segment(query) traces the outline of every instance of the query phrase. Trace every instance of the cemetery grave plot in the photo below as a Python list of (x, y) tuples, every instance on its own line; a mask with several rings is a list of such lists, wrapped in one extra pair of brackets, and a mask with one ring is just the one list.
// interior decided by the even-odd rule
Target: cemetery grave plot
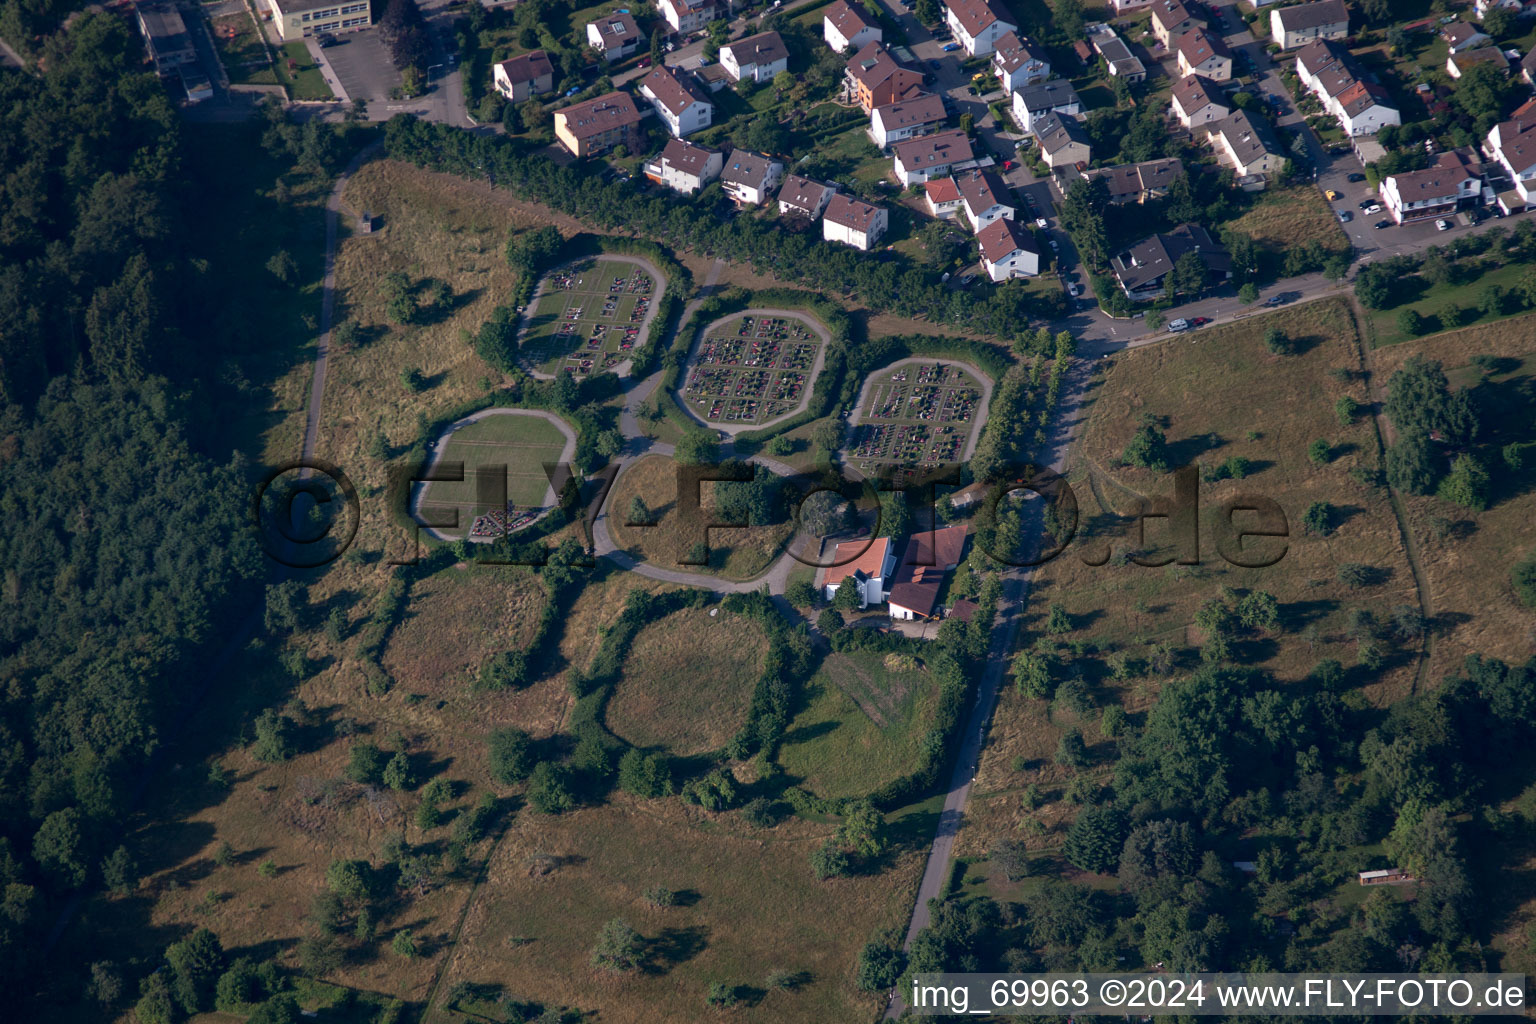
[(727, 318), (708, 327), (686, 376), (682, 399), (699, 418), (711, 423), (750, 425), (771, 420), (794, 410), (805, 398), (822, 341), (808, 325), (795, 317), (749, 314)]
[(915, 468), (959, 460), (964, 450), (983, 393), (981, 385), (970, 372), (951, 364), (939, 361), (903, 364), (875, 375), (850, 447), (852, 461), (864, 472), (874, 474), (882, 467)]
[(546, 275), (523, 345), (527, 360), (549, 374), (564, 371), (580, 376), (609, 370), (628, 357), (631, 350), (642, 342), (641, 331), (659, 285), (645, 269), (627, 262), (599, 258), (561, 268)]

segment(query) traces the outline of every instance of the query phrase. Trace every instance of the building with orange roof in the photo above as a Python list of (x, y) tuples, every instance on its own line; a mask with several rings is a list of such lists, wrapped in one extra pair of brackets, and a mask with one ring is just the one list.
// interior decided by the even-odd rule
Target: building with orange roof
[(889, 538), (883, 537), (872, 541), (864, 539), (841, 542), (835, 547), (832, 560), (834, 564), (824, 570), (822, 582), (825, 599), (831, 601), (845, 579), (854, 579), (860, 593), (861, 608), (884, 602), (886, 584), (890, 581), (895, 565), (894, 548)]

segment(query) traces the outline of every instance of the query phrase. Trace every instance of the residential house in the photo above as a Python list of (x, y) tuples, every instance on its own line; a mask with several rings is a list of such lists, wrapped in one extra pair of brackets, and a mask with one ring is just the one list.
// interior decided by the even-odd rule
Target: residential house
[(658, 0), (657, 9), (674, 34), (685, 34), (704, 28), (708, 23), (717, 19), (721, 13), (712, 0)]
[(759, 84), (770, 81), (779, 73), (787, 69), (788, 50), (780, 34), (776, 32), (764, 32), (735, 41), (719, 48), (719, 62), (736, 82), (745, 78)]
[(1013, 16), (995, 0), (946, 0), (945, 18), (957, 41), (969, 57), (984, 57), (992, 54), (999, 39), (1008, 33), (1017, 31), (1018, 25), (1011, 20)]
[(1301, 47), (1315, 39), (1342, 40), (1349, 35), (1349, 15), (1343, 0), (1318, 0), (1314, 2), (1272, 10), (1270, 19), (1272, 38), (1284, 51)]
[(925, 201), (930, 214), (937, 218), (949, 219), (956, 216), (962, 205), (962, 197), (955, 179), (951, 176), (931, 179), (925, 183)]
[(870, 42), (850, 59), (844, 76), (850, 94), (867, 114), (871, 113), (875, 108), (913, 97), (924, 91), (925, 78), (922, 73), (902, 66), (885, 49), (879, 42)]
[(1093, 48), (1104, 60), (1110, 77), (1122, 77), (1129, 83), (1137, 83), (1145, 80), (1147, 72), (1143, 63), (1133, 55), (1129, 48), (1109, 26), (1101, 26), (1090, 34), (1089, 40)]
[(1170, 232), (1155, 234), (1111, 258), (1111, 270), (1128, 299), (1139, 300), (1155, 298), (1165, 293), (1167, 276), (1179, 259), (1190, 252), (1197, 252), (1205, 262), (1209, 276), (1221, 281), (1231, 277), (1231, 262), (1228, 252), (1215, 242), (1203, 227), (1193, 223), (1181, 225)]
[(1536, 85), (1536, 47), (1529, 52), (1520, 61), (1521, 72), (1520, 77), (1529, 85)]
[(1173, 41), (1185, 32), (1198, 26), (1198, 22), (1180, 0), (1158, 0), (1152, 5), (1151, 28), (1155, 38), (1165, 47), (1170, 47)]
[(872, 114), (870, 134), (876, 144), (883, 150), (897, 142), (923, 134), (944, 122), (947, 116), (941, 97), (931, 94), (923, 94), (914, 98), (876, 108)]
[(952, 526), (946, 528), (914, 534), (908, 537), (887, 596), (891, 618), (903, 620), (929, 619), (935, 616), (940, 593), (947, 576), (959, 566), (966, 542), (967, 528), (963, 526)]
[(1488, 63), (1494, 65), (1506, 76), (1510, 73), (1510, 59), (1496, 46), (1488, 46), (1451, 54), (1448, 58), (1446, 69), (1449, 76), (1454, 79), (1458, 79), (1472, 66), (1479, 63)]
[(1172, 91), (1172, 108), (1179, 122), (1186, 128), (1192, 130), (1200, 126), (1222, 120), (1229, 116), (1234, 108), (1226, 94), (1209, 79), (1201, 75), (1192, 75), (1179, 79), (1174, 85)]
[(822, 582), (824, 598), (831, 602), (843, 580), (852, 579), (859, 593), (861, 609), (884, 602), (886, 583), (891, 580), (896, 562), (894, 548), (889, 538), (883, 537), (872, 540), (862, 539), (840, 542), (834, 549), (831, 565), (823, 570)]
[(1111, 0), (1111, 5), (1116, 16), (1122, 15), (1146, 7), (1155, 2), (1155, 0)]
[(1145, 162), (1095, 169), (1084, 172), (1085, 179), (1103, 179), (1108, 190), (1110, 202), (1116, 204), (1140, 204), (1166, 196), (1172, 184), (1184, 171), (1182, 161), (1176, 158), (1165, 158)]
[(1019, 37), (1016, 33), (1007, 33), (998, 39), (992, 58), (993, 69), (999, 78), (1005, 92), (1011, 93), (1025, 86), (1049, 79), (1052, 73), (1050, 61), (1044, 50), (1027, 39)]
[(1086, 165), (1092, 159), (1090, 138), (1084, 126), (1076, 118), (1049, 112), (1034, 118), (1031, 131), (1039, 147), (1041, 160), (1053, 170), (1062, 167)]
[(197, 62), (197, 51), (180, 11), (175, 5), (167, 3), (139, 3), (135, 9), (135, 17), (158, 75), (172, 75), (179, 67)]
[(1198, 26), (1178, 36), (1175, 41), (1178, 71), (1181, 77), (1198, 74), (1217, 82), (1231, 80), (1233, 63), (1231, 54), (1223, 40), (1218, 36)]
[(1237, 176), (1244, 177), (1251, 175), (1273, 175), (1281, 169), (1286, 157), (1267, 124), (1239, 109), (1226, 119), (1205, 127), (1211, 145), (1220, 161), (1233, 169)]
[(1512, 180), (1516, 200), (1502, 195), (1500, 199), (1507, 212), (1516, 212), (1536, 204), (1532, 194), (1536, 192), (1536, 108), (1536, 103), (1527, 103), (1509, 120), (1498, 124), (1490, 131), (1484, 148), (1487, 154), (1504, 168)]
[[(992, 281), (997, 282), (1019, 277), (1031, 277), (1039, 274), (1041, 267), (1041, 250), (1032, 231), (1010, 219), (998, 218), (981, 230), (977, 236), (983, 267)], [(893, 593), (893, 616), (897, 602), (910, 607), (916, 607), (910, 594), (899, 598)]]
[(587, 24), (585, 30), (589, 46), (600, 53), (610, 62), (627, 58), (635, 54), (644, 38), (634, 18), (626, 10), (609, 14)]
[(724, 161), (720, 177), (723, 188), (737, 204), (747, 206), (755, 206), (765, 203), (784, 175), (784, 164), (773, 157), (736, 148)]
[(871, 42), (882, 42), (883, 32), (877, 22), (860, 7), (856, 7), (844, 0), (836, 0), (824, 9), (823, 26), (824, 41), (838, 53), (856, 52)]
[(644, 164), (643, 171), (648, 179), (684, 194), (693, 194), (720, 176), (724, 156), (719, 151), (697, 146), (681, 139), (668, 140), (657, 160)]
[(962, 198), (962, 208), (972, 227), (973, 233), (979, 234), (982, 229), (997, 219), (1011, 219), (1015, 217), (1017, 208), (1009, 186), (994, 172), (972, 169), (955, 175), (955, 179)]
[(709, 126), (712, 122), (714, 106), (689, 74), (664, 65), (655, 67), (641, 80), (640, 92), (652, 105), (673, 136), (680, 138)]
[(1076, 116), (1083, 110), (1080, 98), (1071, 84), (1064, 80), (1053, 80), (1030, 86), (1013, 94), (1013, 113), (1018, 124), (1026, 131), (1032, 131), (1033, 119), (1047, 113)]
[(1347, 134), (1353, 137), (1373, 134), (1386, 124), (1400, 124), (1400, 114), (1389, 93), (1370, 74), (1359, 67), (1350, 53), (1342, 45), (1324, 40), (1313, 40), (1298, 53), (1296, 63), (1297, 74), (1302, 86), (1314, 94), (1328, 113), (1337, 119)]
[(1474, 0), (1473, 8), (1475, 16), (1480, 20), (1486, 17), (1489, 12), (1496, 8), (1508, 10), (1520, 17), (1531, 17), (1536, 16), (1536, 0)]
[(549, 93), (553, 90), (553, 65), (545, 51), (540, 48), (493, 65), (493, 83), (495, 90), (511, 102), (521, 103), (533, 96)]
[(603, 153), (623, 144), (633, 151), (639, 142), (639, 126), (642, 116), (631, 96), (627, 92), (615, 91), (590, 100), (554, 111), (554, 129), (557, 140), (575, 156), (585, 157)]
[(898, 181), (905, 187), (925, 182), (933, 177), (949, 175), (958, 165), (970, 165), (975, 159), (969, 139), (963, 131), (953, 130), (910, 139), (894, 145), (894, 172)]
[(1432, 168), (1388, 176), (1381, 184), (1380, 192), (1384, 206), (1398, 224), (1452, 215), (1464, 205), (1471, 205), (1482, 193), (1482, 178), (1466, 155), (1457, 149), (1440, 155)]
[(279, 0), (265, 0), (265, 5), (271, 12), (272, 22), (283, 40), (290, 41), (318, 34), (360, 30), (372, 24), (372, 10), (369, 0)]
[(830, 198), (822, 219), (824, 240), (844, 243), (865, 251), (875, 247), (888, 228), (888, 210), (860, 201), (838, 192)]
[(1442, 27), (1440, 34), (1447, 43), (1451, 54), (1456, 54), (1477, 48), (1486, 46), (1492, 42), (1492, 38), (1473, 24), (1458, 20)]
[(801, 216), (811, 221), (818, 219), (837, 190), (833, 187), (799, 175), (789, 174), (785, 178), (778, 195), (780, 214)]

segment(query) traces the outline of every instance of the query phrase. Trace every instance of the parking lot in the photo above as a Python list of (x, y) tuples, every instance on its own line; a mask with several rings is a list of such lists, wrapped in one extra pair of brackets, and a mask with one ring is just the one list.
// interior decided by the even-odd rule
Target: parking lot
[(391, 91), (399, 86), (400, 78), (376, 29), (338, 34), (336, 45), (321, 49), (312, 45), (312, 51), (318, 54), (321, 62), (329, 65), (349, 98), (378, 102), (386, 101)]

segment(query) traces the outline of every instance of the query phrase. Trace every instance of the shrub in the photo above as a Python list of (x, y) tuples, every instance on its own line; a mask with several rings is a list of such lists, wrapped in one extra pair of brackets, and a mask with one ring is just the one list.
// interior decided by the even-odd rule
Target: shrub
[(1320, 536), (1327, 536), (1333, 532), (1333, 508), (1330, 503), (1323, 501), (1314, 501), (1307, 507), (1302, 517), (1302, 523), (1306, 532)]

